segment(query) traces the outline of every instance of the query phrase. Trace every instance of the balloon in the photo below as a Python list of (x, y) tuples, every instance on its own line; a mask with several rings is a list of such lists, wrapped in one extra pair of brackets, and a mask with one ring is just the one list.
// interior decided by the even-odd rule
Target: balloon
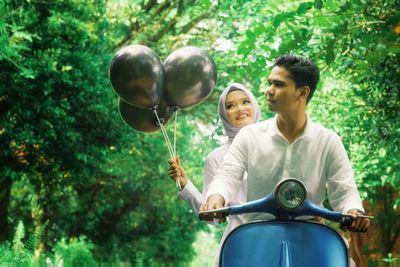
[(117, 95), (128, 103), (137, 107), (146, 108), (151, 108), (158, 104), (162, 94), (164, 83), (164, 72), (161, 60), (159, 58), (155, 52), (146, 46), (138, 45), (130, 45), (119, 50), (114, 56), (111, 62), (109, 72), (112, 85)]
[[(119, 99), (119, 111), (122, 118), (124, 122), (128, 124), (131, 127), (139, 131), (146, 132), (154, 132), (160, 129), (158, 122), (153, 110), (149, 109), (144, 109), (136, 107), (127, 103), (123, 99)], [(171, 116), (173, 111), (168, 106), (162, 99), (156, 110), (159, 117), (162, 123), (164, 124), (168, 121)]]
[(206, 99), (210, 94), (215, 86), (217, 75), (216, 66), (212, 58), (203, 50), (197, 47), (188, 46), (177, 50), (170, 54), (166, 59), (164, 63), (165, 79), (164, 98), (169, 106), (174, 107), (176, 106), (182, 108), (193, 106)]

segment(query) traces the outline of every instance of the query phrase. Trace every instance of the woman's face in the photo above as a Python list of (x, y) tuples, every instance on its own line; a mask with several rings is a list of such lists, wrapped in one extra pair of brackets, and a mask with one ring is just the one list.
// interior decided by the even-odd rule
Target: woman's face
[(254, 118), (253, 107), (249, 98), (244, 92), (240, 90), (236, 90), (229, 93), (227, 95), (225, 103), (225, 111), (229, 122), (233, 127), (241, 128), (254, 122)]

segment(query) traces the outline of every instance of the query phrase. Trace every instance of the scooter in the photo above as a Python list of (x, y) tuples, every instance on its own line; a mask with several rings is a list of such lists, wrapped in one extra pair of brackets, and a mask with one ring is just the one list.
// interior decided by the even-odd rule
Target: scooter
[[(340, 223), (341, 229), (346, 230), (352, 224), (352, 216), (346, 213), (330, 211), (307, 200), (307, 192), (305, 186), (298, 179), (288, 178), (279, 182), (271, 193), (263, 198), (240, 205), (231, 206), (199, 213), (200, 217), (212, 213), (219, 213), (223, 216), (255, 212), (262, 212), (274, 215), (276, 219), (268, 221), (256, 221), (241, 225), (231, 232), (224, 241), (220, 254), (220, 266), (239, 267), (254, 267), (258, 266), (279, 267), (349, 267), (349, 258), (347, 246), (344, 240), (337, 231), (327, 225), (310, 220), (298, 219), (299, 216), (318, 216), (334, 222)], [(372, 216), (361, 215), (360, 217), (373, 218)]]

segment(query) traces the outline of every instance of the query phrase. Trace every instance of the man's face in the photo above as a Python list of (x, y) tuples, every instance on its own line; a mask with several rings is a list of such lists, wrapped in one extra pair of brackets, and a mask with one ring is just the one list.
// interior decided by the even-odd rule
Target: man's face
[(269, 86), (266, 91), (265, 95), (267, 102), (268, 107), (270, 111), (278, 113), (282, 113), (293, 112), (298, 110), (300, 106), (300, 90), (296, 89), (295, 81), (291, 79), (287, 70), (283, 67), (275, 66), (272, 70), (268, 78)]

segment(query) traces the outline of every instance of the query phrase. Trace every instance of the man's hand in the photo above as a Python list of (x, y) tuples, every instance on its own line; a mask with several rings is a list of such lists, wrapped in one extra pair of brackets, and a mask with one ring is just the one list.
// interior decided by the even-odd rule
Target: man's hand
[[(213, 194), (208, 198), (206, 203), (202, 204), (200, 208), (200, 212), (205, 212), (211, 210), (222, 208), (224, 207), (225, 201), (223, 197), (219, 194)], [(222, 214), (218, 213), (208, 213), (204, 214), (204, 213), (199, 215), (200, 219), (204, 220), (211, 221), (214, 219), (225, 219), (225, 218)]]
[(362, 215), (362, 213), (356, 209), (352, 209), (347, 212), (352, 215), (353, 219), (353, 223), (352, 224), (349, 228), (350, 231), (355, 232), (365, 232), (367, 231), (369, 226), (370, 226), (370, 220), (367, 218), (362, 218), (358, 217), (358, 215)]
[(179, 156), (178, 156), (174, 159), (170, 159), (168, 162), (170, 166), (169, 169), (168, 173), (171, 178), (175, 181), (178, 179), (179, 179), (179, 184), (180, 184), (182, 188), (184, 188), (188, 182), (185, 171), (181, 165)]

